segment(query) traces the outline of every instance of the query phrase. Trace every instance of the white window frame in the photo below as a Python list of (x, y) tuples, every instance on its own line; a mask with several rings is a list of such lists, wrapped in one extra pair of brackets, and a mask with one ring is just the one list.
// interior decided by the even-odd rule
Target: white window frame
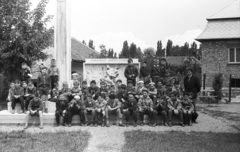
[[(240, 49), (239, 47), (230, 47), (232, 48), (228, 48), (228, 63), (231, 64), (240, 64), (240, 60), (238, 63), (236, 60), (236, 53), (237, 49)], [(234, 62), (230, 62), (230, 49), (234, 49)]]

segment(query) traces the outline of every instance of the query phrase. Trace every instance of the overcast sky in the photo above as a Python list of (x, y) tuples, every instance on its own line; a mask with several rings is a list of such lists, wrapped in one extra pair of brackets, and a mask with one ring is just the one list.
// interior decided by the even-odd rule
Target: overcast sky
[[(89, 39), (92, 39), (97, 50), (99, 50), (99, 44), (105, 44), (107, 48), (112, 48), (117, 52), (121, 52), (123, 41), (127, 40), (129, 44), (133, 42), (138, 46), (140, 46), (142, 50), (147, 47), (152, 47), (156, 49), (156, 42), (161, 39), (165, 46), (167, 39), (173, 40), (173, 44), (177, 44), (181, 45), (187, 41), (191, 44), (197, 36), (203, 31), (207, 23), (206, 18), (210, 17), (234, 1), (235, 0), (71, 0), (71, 35), (81, 41), (84, 40), (88, 43)], [(54, 15), (55, 11), (55, 5), (57, 0), (49, 0), (46, 13)], [(40, 0), (31, 0), (34, 7)]]

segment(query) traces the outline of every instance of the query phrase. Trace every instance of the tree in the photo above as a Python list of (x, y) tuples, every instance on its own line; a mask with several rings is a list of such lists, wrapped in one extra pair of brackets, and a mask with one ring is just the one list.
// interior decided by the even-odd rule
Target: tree
[(47, 24), (52, 18), (52, 16), (48, 15), (45, 18), (47, 0), (41, 0), (34, 10), (30, 10), (30, 4), (29, 0), (1, 0), (0, 3), (0, 38), (0, 63), (5, 74), (11, 81), (13, 73), (12, 72), (19, 74), (19, 70), (22, 62), (27, 62), (30, 66), (33, 61), (42, 59), (43, 60), (47, 58), (47, 54), (42, 51), (52, 45), (53, 41), (54, 32), (53, 27), (47, 28)]
[(166, 56), (171, 56), (171, 52), (172, 50), (173, 44), (171, 40), (168, 40), (166, 48)]
[(94, 50), (95, 50), (95, 47), (93, 43), (93, 40), (89, 40), (88, 46)]
[(131, 44), (129, 50), (129, 57), (132, 58), (136, 58), (137, 56), (137, 49), (136, 44), (132, 43)]
[(165, 56), (165, 51), (162, 47), (162, 43), (163, 42), (159, 41), (157, 43), (157, 49), (156, 56), (161, 57)]
[(117, 53), (115, 51), (114, 56), (114, 58), (117, 58)]
[(102, 44), (99, 46), (101, 50), (100, 53), (100, 58), (107, 58), (108, 52), (104, 44)]
[(82, 42), (85, 46), (86, 44), (86, 43), (84, 39)]
[(122, 50), (119, 55), (120, 58), (129, 58), (129, 49), (128, 42), (126, 41), (124, 41)]

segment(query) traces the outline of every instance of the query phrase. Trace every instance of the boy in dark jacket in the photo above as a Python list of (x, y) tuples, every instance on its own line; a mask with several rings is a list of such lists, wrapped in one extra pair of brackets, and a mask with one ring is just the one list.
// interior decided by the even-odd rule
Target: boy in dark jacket
[(38, 95), (34, 97), (30, 102), (28, 108), (28, 112), (27, 110), (25, 121), (25, 125), (24, 129), (27, 129), (28, 127), (29, 116), (35, 116), (35, 115), (39, 116), (40, 120), (40, 124), (39, 128), (42, 129), (43, 129), (43, 114), (42, 109), (43, 111), (43, 105), (42, 101), (38, 96)]
[(100, 88), (97, 86), (96, 85), (96, 81), (94, 80), (92, 80), (90, 84), (90, 88), (89, 86), (86, 90), (86, 94), (89, 96), (92, 96), (93, 99), (96, 100), (100, 92)]
[(56, 122), (57, 124), (55, 125), (59, 126), (60, 120), (61, 115), (63, 118), (63, 126), (67, 125), (68, 120), (67, 119), (68, 114), (67, 116), (68, 101), (67, 97), (63, 94), (61, 94), (57, 99), (56, 101), (55, 99), (56, 103), (56, 109), (55, 116)]
[(127, 81), (130, 80), (133, 82), (133, 86), (137, 85), (136, 84), (136, 76), (137, 78), (139, 74), (138, 73), (138, 69), (133, 65), (133, 61), (130, 57), (130, 59), (128, 59), (128, 65), (125, 70), (124, 73), (124, 74), (127, 79)]
[(134, 122), (133, 126), (136, 127), (137, 125), (137, 112), (138, 104), (134, 97), (134, 94), (132, 93), (128, 93), (128, 100), (124, 103), (123, 110), (123, 115), (125, 115), (126, 123), (126, 127), (130, 126), (129, 125), (130, 114), (131, 115), (132, 115)]
[(20, 86), (21, 84), (19, 80), (16, 80), (15, 83), (15, 87), (14, 87), (12, 95), (13, 95), (12, 100), (12, 105), (11, 103), (12, 108), (12, 112), (14, 115), (15, 111), (15, 107), (17, 102), (20, 102), (21, 107), (21, 111), (20, 113), (24, 112), (24, 97), (23, 99), (24, 95), (24, 89)]
[(47, 73), (47, 68), (45, 67), (42, 68), (42, 73), (38, 78), (38, 87), (41, 99), (42, 99), (43, 103), (43, 111), (47, 113), (48, 112), (47, 107), (48, 96), (51, 90), (50, 91), (51, 87), (51, 80), (48, 74)]
[(26, 92), (24, 96), (25, 96), (25, 110), (29, 109), (28, 108), (28, 106), (30, 102), (35, 96), (37, 92), (35, 86), (34, 88), (34, 84), (31, 82), (29, 82), (27, 88), (26, 87)]

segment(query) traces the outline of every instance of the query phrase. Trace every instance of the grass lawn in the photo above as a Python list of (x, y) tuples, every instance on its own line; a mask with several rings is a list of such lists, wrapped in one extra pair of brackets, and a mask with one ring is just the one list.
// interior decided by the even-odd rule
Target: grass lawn
[(214, 152), (212, 151), (221, 152), (240, 152), (240, 134), (222, 133), (214, 133), (196, 132), (184, 133), (186, 132), (175, 131), (165, 132), (159, 133), (147, 131), (140, 131), (139, 130), (135, 131), (125, 132), (125, 144), (122, 151), (125, 152), (169, 152), (167, 151), (174, 152)]
[(35, 152), (69, 152), (67, 151), (78, 152), (83, 151), (86, 146), (87, 146), (89, 137), (90, 137), (90, 134), (86, 132), (78, 131), (80, 132), (71, 132), (45, 133), (41, 133), (31, 134), (23, 132), (16, 132), (6, 133), (0, 132), (0, 152), (4, 151), (5, 152), (30, 152), (28, 151)]

